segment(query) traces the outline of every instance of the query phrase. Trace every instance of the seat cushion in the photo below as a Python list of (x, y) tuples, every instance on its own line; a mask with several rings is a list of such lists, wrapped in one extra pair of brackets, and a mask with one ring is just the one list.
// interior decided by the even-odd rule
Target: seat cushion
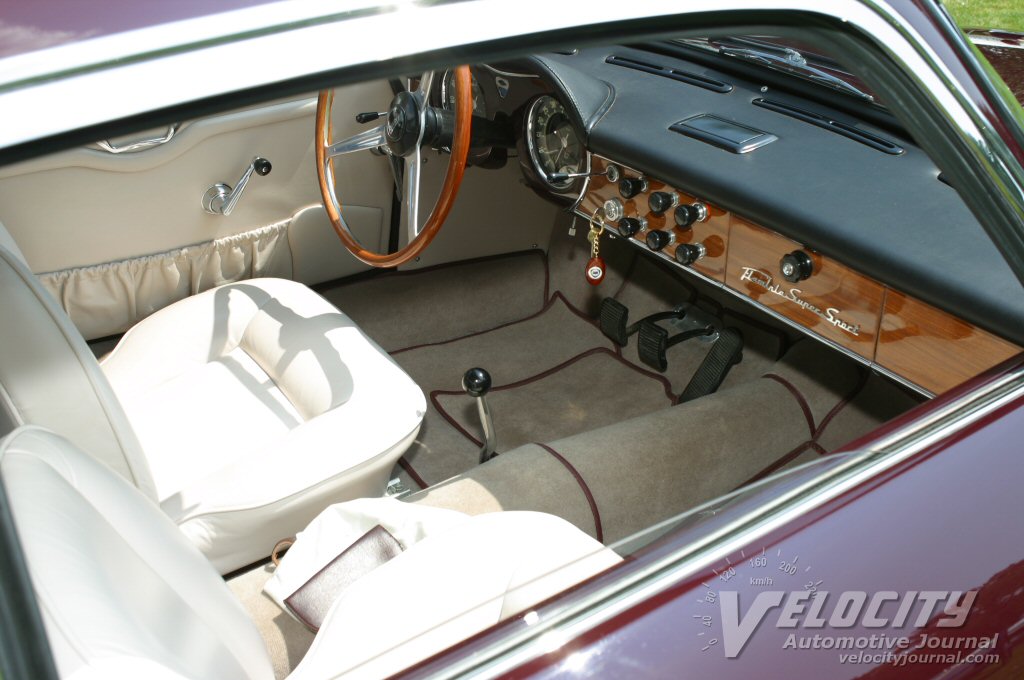
[(361, 496), (382, 494), (391, 468), (416, 435), (426, 409), (420, 388), (343, 313), (305, 286), (283, 279), (260, 279), (218, 287), (160, 310), (131, 329), (101, 365), (142, 444), (162, 507), (224, 572), (266, 556), (278, 538), (294, 534), (328, 503)]
[[(288, 679), (301, 680), (326, 677), (361, 678), (386, 678), (618, 564), (622, 558), (566, 521), (549, 514), (530, 512), (501, 512), (476, 516), (420, 541), (349, 586), (330, 609), (309, 651)], [(397, 611), (390, 603), (403, 603)]]

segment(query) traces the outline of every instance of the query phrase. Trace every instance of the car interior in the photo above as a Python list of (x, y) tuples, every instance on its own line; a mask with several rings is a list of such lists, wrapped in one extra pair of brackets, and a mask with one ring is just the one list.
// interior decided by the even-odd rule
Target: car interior
[[(0, 382), (0, 464), (58, 671), (205, 677), (379, 677), (396, 672), (615, 565), (650, 542), (628, 538), (780, 472), (821, 461), (877, 428), (1021, 352), (1024, 312), (1020, 285), (958, 192), (879, 95), (817, 48), (767, 36), (681, 39), (566, 49), (282, 98), (0, 167), (0, 318), (4, 327)], [(348, 544), (383, 525), (402, 551), (360, 576), (313, 626), (263, 591), (299, 550), (331, 520), (357, 529)], [(763, 67), (780, 56), (815, 63), (813, 77)], [(356, 258), (362, 251), (394, 257), (381, 268)], [(336, 545), (308, 558), (322, 567), (339, 554)], [(303, 533), (276, 567), (279, 542)], [(324, 519), (323, 511), (340, 503), (345, 521)]]

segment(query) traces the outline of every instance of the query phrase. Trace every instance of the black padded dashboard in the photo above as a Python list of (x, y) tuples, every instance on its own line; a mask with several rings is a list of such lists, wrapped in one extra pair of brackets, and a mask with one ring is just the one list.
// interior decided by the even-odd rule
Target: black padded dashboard
[[(953, 188), (939, 180), (939, 170), (927, 155), (909, 139), (826, 105), (691, 61), (628, 47), (615, 46), (533, 57), (533, 68), (572, 109), (588, 150), (644, 172), (796, 240), (859, 271), (1014, 342), (1024, 345), (1024, 290), (987, 235)], [(778, 139), (740, 155), (670, 129), (674, 124), (705, 113), (774, 135)], [(896, 145), (902, 152), (885, 151), (831, 130), (753, 103), (761, 99), (817, 114)], [(731, 86), (716, 89), (607, 62), (609, 57), (648, 63)]]

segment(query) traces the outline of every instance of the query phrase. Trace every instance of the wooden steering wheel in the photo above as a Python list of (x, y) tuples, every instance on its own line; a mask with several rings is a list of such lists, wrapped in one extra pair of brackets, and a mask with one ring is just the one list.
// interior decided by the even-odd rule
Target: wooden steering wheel
[[(468, 66), (459, 66), (454, 73), (455, 86), (454, 131), (447, 112), (429, 107), (428, 98), (435, 73), (427, 71), (420, 76), (417, 88), (398, 93), (390, 104), (385, 122), (347, 139), (332, 144), (331, 113), (334, 91), (326, 90), (319, 93), (316, 117), (315, 148), (318, 179), (322, 201), (334, 229), (344, 246), (360, 261), (375, 267), (394, 267), (410, 261), (425, 249), (438, 233), (452, 207), (464, 174), (470, 142), (472, 107), (470, 70)], [(403, 204), (408, 233), (408, 244), (394, 253), (382, 254), (368, 250), (359, 243), (342, 217), (340, 203), (335, 193), (333, 160), (337, 155), (380, 148), (393, 157), (404, 159)], [(451, 157), (440, 194), (424, 224), (420, 228), (418, 217), (421, 157), (420, 147), (425, 144), (451, 147)]]

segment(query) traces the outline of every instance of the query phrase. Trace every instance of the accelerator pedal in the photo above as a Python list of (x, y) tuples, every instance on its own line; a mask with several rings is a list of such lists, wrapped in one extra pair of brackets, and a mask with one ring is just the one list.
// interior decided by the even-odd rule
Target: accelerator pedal
[(737, 328), (728, 327), (720, 331), (718, 338), (679, 397), (676, 403), (682, 403), (708, 395), (716, 391), (722, 383), (731, 368), (742, 360), (743, 336)]
[(651, 321), (650, 317), (640, 322), (638, 348), (639, 357), (643, 363), (660, 372), (664, 372), (668, 366), (666, 353), (670, 347), (690, 339), (713, 334), (716, 330), (712, 327), (701, 327), (681, 332), (670, 338), (667, 330)]
[(657, 313), (650, 315), (630, 326), (628, 322), (629, 311), (627, 307), (613, 298), (608, 297), (603, 300), (600, 308), (599, 319), (600, 328), (603, 334), (621, 347), (625, 347), (628, 343), (629, 336), (636, 334), (644, 323), (672, 319), (681, 319), (686, 315), (686, 310), (682, 306), (670, 311)]

